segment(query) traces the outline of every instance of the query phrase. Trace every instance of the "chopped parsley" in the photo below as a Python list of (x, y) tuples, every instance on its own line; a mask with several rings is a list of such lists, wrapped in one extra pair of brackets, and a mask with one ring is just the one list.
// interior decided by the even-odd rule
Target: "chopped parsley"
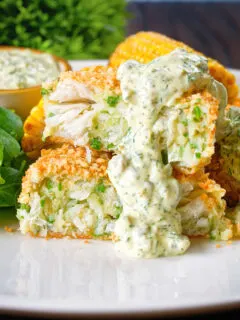
[(46, 88), (41, 88), (41, 94), (42, 96), (47, 95), (50, 93), (50, 90), (44, 89)]
[(30, 206), (26, 204), (21, 204), (20, 209), (25, 210), (28, 212), (30, 212)]
[(118, 96), (108, 96), (106, 100), (106, 101), (110, 107), (116, 107), (116, 106), (118, 103), (120, 99), (120, 96), (116, 95)]
[(182, 135), (186, 138), (187, 138), (189, 134), (186, 132)]
[(185, 147), (181, 146), (180, 145), (179, 152), (180, 157), (183, 157), (184, 152), (184, 148)]
[(47, 217), (47, 221), (50, 223), (54, 223), (55, 221), (55, 217), (52, 215), (50, 215)]
[(201, 153), (199, 152), (198, 151), (195, 155), (197, 159), (200, 159), (201, 157)]
[(187, 120), (183, 120), (182, 123), (185, 127), (186, 126), (188, 125), (188, 120), (186, 119)]
[(51, 112), (48, 114), (48, 116), (49, 118), (55, 116), (55, 114)]
[(190, 143), (191, 150), (192, 149), (197, 149), (198, 147), (196, 143)]
[(102, 144), (99, 138), (92, 138), (90, 141), (90, 145), (93, 149), (98, 150), (100, 150), (102, 146)]
[(201, 119), (202, 115), (202, 111), (199, 106), (196, 105), (193, 110), (193, 112), (194, 118), (193, 116), (194, 121), (199, 122)]
[(99, 192), (104, 193), (106, 189), (105, 185), (103, 183), (99, 183), (96, 187), (97, 188), (95, 188), (97, 192)]
[(43, 208), (45, 204), (45, 199), (41, 199), (40, 202), (40, 206)]
[(111, 143), (107, 145), (107, 149), (112, 149), (116, 146), (112, 143)]
[(58, 190), (61, 191), (62, 191), (62, 183), (60, 181), (58, 184)]
[(46, 186), (48, 190), (52, 189), (53, 185), (53, 182), (49, 179), (48, 178), (46, 185)]

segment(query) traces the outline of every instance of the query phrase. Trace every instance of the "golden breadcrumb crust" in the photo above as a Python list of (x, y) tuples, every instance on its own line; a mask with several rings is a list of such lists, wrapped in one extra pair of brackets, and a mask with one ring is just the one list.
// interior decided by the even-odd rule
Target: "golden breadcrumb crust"
[(74, 80), (80, 83), (84, 83), (86, 87), (94, 92), (97, 90), (107, 91), (111, 91), (116, 94), (120, 94), (120, 84), (116, 77), (116, 69), (110, 67), (104, 66), (95, 66), (89, 67), (84, 68), (79, 71), (69, 71), (61, 73), (59, 80), (60, 82), (66, 79)]
[(219, 101), (206, 91), (205, 91), (195, 94), (187, 95), (180, 99), (179, 103), (184, 104), (184, 103), (188, 103), (192, 100), (195, 100), (200, 97), (203, 102), (202, 104), (204, 104), (208, 106), (208, 110), (209, 110), (207, 122), (208, 134), (208, 140), (206, 141), (206, 145), (209, 149), (210, 148), (208, 157), (202, 157), (198, 163), (196, 167), (191, 168), (181, 167), (183, 166), (174, 165), (175, 169), (180, 172), (187, 174), (192, 174), (196, 172), (205, 166), (210, 163), (212, 155), (214, 154), (215, 133), (216, 131), (216, 121), (218, 116), (219, 102)]
[(73, 177), (78, 176), (84, 180), (89, 181), (94, 178), (97, 179), (103, 178), (109, 181), (106, 171), (110, 157), (110, 154), (105, 152), (99, 152), (91, 150), (90, 160), (88, 159), (87, 152), (85, 147), (76, 147), (65, 144), (61, 148), (45, 150), (42, 150), (40, 158), (35, 163), (30, 166), (22, 180), (22, 190), (18, 200), (21, 203), (28, 204), (30, 198), (29, 195), (33, 190), (33, 185), (38, 184), (46, 178), (52, 176), (56, 176), (60, 178), (66, 178), (70, 179)]
[[(174, 177), (182, 184), (186, 182), (188, 182), (192, 183), (195, 187), (193, 188), (198, 189), (203, 191), (205, 192), (201, 194), (201, 199), (204, 203), (210, 212), (213, 208), (215, 208), (219, 207), (219, 205), (223, 206), (224, 211), (226, 207), (226, 205), (225, 201), (221, 198), (225, 196), (225, 190), (218, 184), (213, 180), (209, 178), (209, 174), (204, 172), (204, 168), (195, 173), (189, 175), (181, 173), (175, 170), (173, 170)], [(214, 196), (210, 196), (211, 193)], [(220, 214), (222, 214), (222, 210)]]

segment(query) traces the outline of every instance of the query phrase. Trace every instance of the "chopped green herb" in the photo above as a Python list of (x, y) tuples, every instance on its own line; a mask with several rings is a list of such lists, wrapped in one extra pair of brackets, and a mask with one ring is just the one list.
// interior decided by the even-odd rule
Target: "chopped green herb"
[(55, 116), (55, 114), (51, 112), (48, 114), (48, 116), (49, 118)]
[(106, 101), (110, 107), (115, 107), (118, 103), (120, 99), (120, 96), (108, 96), (106, 100)]
[(107, 149), (112, 149), (116, 146), (112, 143), (111, 143), (107, 145)]
[(98, 192), (104, 193), (106, 189), (105, 185), (102, 183), (101, 183), (97, 185), (95, 189), (96, 189), (97, 193)]
[(21, 204), (20, 209), (25, 210), (28, 212), (30, 212), (30, 206), (26, 204)]
[(47, 221), (50, 223), (54, 223), (55, 221), (55, 217), (52, 215), (50, 215), (47, 217)]
[(182, 123), (185, 127), (186, 126), (188, 125), (188, 120), (186, 119), (187, 120), (183, 120)]
[(48, 178), (46, 185), (48, 190), (52, 189), (53, 185), (53, 182), (49, 179)]
[(41, 94), (42, 96), (47, 95), (50, 93), (50, 90), (44, 89), (46, 88), (41, 88)]
[(182, 146), (180, 146), (179, 151), (179, 156), (182, 157), (183, 157), (184, 151), (184, 147)]
[(191, 150), (192, 149), (197, 149), (198, 147), (196, 143), (190, 143)]
[(123, 209), (122, 206), (115, 206), (116, 212), (116, 218), (117, 220), (120, 216), (120, 214), (121, 214)]
[(230, 167), (228, 170), (229, 175), (232, 176), (232, 171)]
[(62, 183), (60, 181), (58, 184), (58, 190), (61, 191), (62, 191)]
[(40, 202), (40, 206), (43, 208), (45, 204), (45, 199), (41, 199)]
[(183, 135), (184, 137), (188, 137), (189, 135), (186, 131)]
[(201, 153), (198, 152), (195, 154), (196, 158), (200, 159), (201, 157)]
[(90, 140), (90, 145), (93, 149), (98, 150), (100, 150), (102, 146), (102, 144), (99, 138), (94, 138)]
[(161, 151), (162, 160), (164, 165), (167, 165), (168, 163), (168, 151), (165, 149)]
[(193, 119), (198, 122), (201, 120), (202, 115), (202, 111), (199, 106), (195, 106), (193, 110), (194, 119), (193, 117)]

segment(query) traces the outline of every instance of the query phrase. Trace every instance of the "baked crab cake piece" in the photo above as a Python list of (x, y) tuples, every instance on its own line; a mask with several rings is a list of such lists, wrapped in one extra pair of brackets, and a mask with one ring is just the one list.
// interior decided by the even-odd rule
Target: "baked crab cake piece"
[(73, 141), (74, 145), (83, 145), (90, 143), (93, 149), (103, 149), (105, 150), (112, 149), (126, 133), (128, 128), (126, 121), (122, 116), (121, 109), (126, 107), (121, 98), (119, 82), (116, 78), (116, 73), (114, 69), (100, 66), (94, 67), (86, 68), (76, 72), (70, 72), (62, 73), (58, 82), (48, 85), (45, 90), (44, 106), (45, 120), (45, 128), (43, 132), (43, 140), (47, 139), (49, 136), (62, 137)]
[(177, 208), (181, 215), (183, 233), (189, 236), (208, 236), (212, 239), (219, 240), (226, 240), (231, 239), (233, 235), (232, 230), (232, 224), (230, 220), (225, 217), (226, 203), (223, 197), (226, 191), (219, 186), (214, 180), (209, 179), (208, 175), (200, 171), (198, 173), (191, 175), (186, 175), (175, 173), (175, 176), (181, 185), (182, 192), (182, 196)]
[(20, 229), (23, 234), (29, 233), (35, 236), (46, 237), (57, 237), (68, 236), (76, 238), (84, 238), (99, 237), (110, 239), (112, 236), (114, 221), (118, 218), (121, 212), (121, 206), (116, 193), (107, 176), (106, 172), (109, 156), (107, 153), (97, 153), (86, 148), (63, 145), (62, 147), (54, 150), (43, 150), (41, 156), (27, 171), (22, 183), (22, 189), (19, 199), (20, 207), (17, 212), (17, 216), (20, 222)]

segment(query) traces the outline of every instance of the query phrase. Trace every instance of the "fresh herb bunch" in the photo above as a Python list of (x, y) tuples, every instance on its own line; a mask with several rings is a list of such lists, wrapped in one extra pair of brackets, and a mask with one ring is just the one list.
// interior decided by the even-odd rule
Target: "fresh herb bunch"
[(20, 190), (21, 182), (22, 177), (28, 165), (27, 158), (21, 149), (20, 144), (21, 139), (23, 134), (23, 125), (20, 117), (16, 115), (13, 111), (0, 107), (0, 207), (10, 207), (16, 205), (17, 199), (18, 194)]
[(118, 43), (122, 41), (124, 37), (124, 30), (126, 19), (126, 0), (56, 0), (0, 0), (0, 44), (28, 47), (39, 49), (45, 51), (70, 59), (76, 59), (107, 58), (114, 49)]

